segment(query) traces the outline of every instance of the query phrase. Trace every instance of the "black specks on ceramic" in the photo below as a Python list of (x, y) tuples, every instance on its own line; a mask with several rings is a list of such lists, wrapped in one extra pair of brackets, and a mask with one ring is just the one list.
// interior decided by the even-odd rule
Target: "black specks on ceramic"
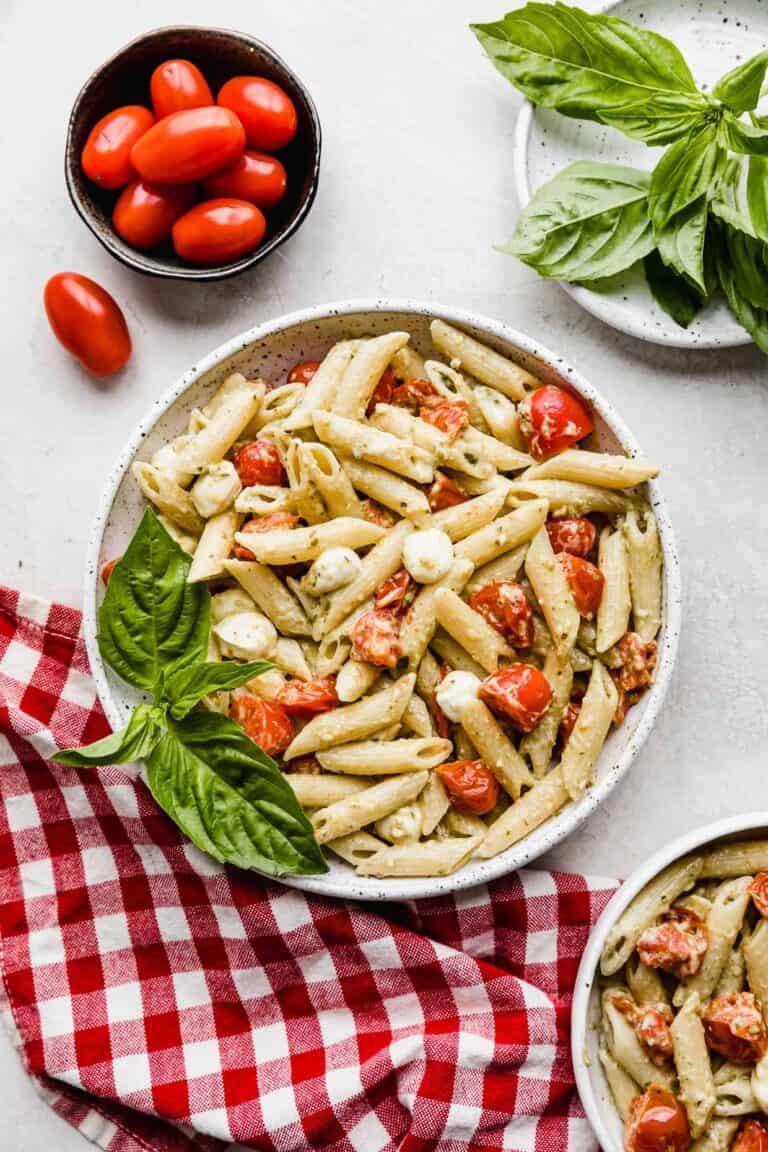
[[(227, 278), (254, 266), (295, 232), (309, 212), (317, 192), (321, 151), (321, 127), (315, 106), (304, 84), (282, 59), (266, 45), (247, 34), (221, 29), (189, 26), (157, 29), (131, 42), (92, 74), (81, 90), (70, 114), (65, 153), (65, 174), (69, 195), (78, 214), (106, 249), (129, 268), (151, 276), (194, 281), (209, 281)], [(292, 99), (298, 112), (298, 130), (293, 142), (277, 154), (287, 169), (288, 187), (284, 200), (267, 214), (267, 235), (259, 249), (227, 265), (204, 267), (186, 265), (168, 244), (147, 253), (132, 248), (119, 237), (112, 226), (112, 210), (119, 193), (103, 190), (86, 179), (80, 165), (81, 152), (94, 123), (114, 108), (131, 103), (150, 105), (149, 86), (151, 74), (158, 65), (169, 58), (187, 58), (200, 67), (215, 95), (226, 80), (237, 75), (260, 75), (280, 85)]]

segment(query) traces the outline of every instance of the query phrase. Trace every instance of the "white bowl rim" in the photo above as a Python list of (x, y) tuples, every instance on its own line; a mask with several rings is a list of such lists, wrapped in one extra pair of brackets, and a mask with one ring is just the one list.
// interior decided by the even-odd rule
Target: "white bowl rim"
[[(605, 299), (591, 290), (559, 279), (556, 283), (590, 314), (617, 330), (643, 341), (674, 348), (698, 349), (714, 349), (746, 346), (753, 341), (745, 330), (743, 336), (735, 335), (724, 340), (704, 334), (694, 339), (682, 329), (679, 333), (648, 329), (617, 317), (605, 303)], [(528, 175), (528, 145), (533, 123), (534, 105), (524, 97), (515, 125), (513, 151), (513, 175), (517, 200), (521, 210), (526, 207), (532, 197)], [(624, 0), (603, 0), (595, 8), (595, 12), (607, 12), (621, 4)]]
[(583, 1059), (589, 1025), (589, 1004), (602, 950), (610, 928), (644, 886), (669, 864), (698, 848), (726, 836), (768, 826), (768, 811), (756, 811), (729, 816), (689, 831), (663, 846), (631, 873), (612, 897), (591, 932), (579, 966), (574, 989), (571, 1019), (571, 1052), (577, 1088), (586, 1116), (603, 1152), (622, 1152), (621, 1145), (616, 1143), (604, 1120), (604, 1108), (596, 1096), (590, 1071)]
[[(200, 360), (168, 388), (142, 419), (119, 454), (100, 497), (87, 548), (84, 582), (83, 623), (90, 668), (106, 715), (114, 729), (125, 721), (114, 700), (96, 640), (100, 548), (116, 492), (140, 445), (159, 419), (194, 382), (242, 349), (284, 329), (337, 316), (381, 312), (440, 317), (453, 324), (475, 328), (517, 348), (557, 372), (590, 402), (630, 456), (640, 453), (638, 443), (612, 405), (568, 363), (535, 340), (504, 323), (461, 308), (403, 298), (361, 298), (301, 309), (264, 322), (229, 339)], [(655, 680), (647, 696), (643, 713), (614, 766), (580, 798), (521, 841), (489, 860), (476, 859), (447, 877), (379, 880), (356, 876), (351, 869), (341, 886), (325, 876), (280, 877), (281, 882), (323, 895), (368, 900), (408, 900), (440, 895), (488, 882), (520, 868), (560, 843), (601, 804), (629, 769), (655, 723), (669, 685), (676, 658), (682, 611), (680, 564), (666, 504), (656, 479), (647, 483), (661, 525), (665, 588), (664, 642), (659, 649)]]

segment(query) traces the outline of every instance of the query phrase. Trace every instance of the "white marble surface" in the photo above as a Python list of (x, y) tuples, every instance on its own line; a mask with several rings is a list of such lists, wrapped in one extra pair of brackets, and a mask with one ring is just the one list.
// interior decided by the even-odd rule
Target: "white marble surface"
[[(560, 290), (492, 249), (511, 232), (516, 212), (511, 181), (512, 134), (517, 98), (484, 60), (466, 24), (501, 15), (505, 0), (286, 0), (219, 0), (214, 10), (201, 0), (133, 0), (125, 4), (78, 0), (6, 0), (0, 7), (0, 86), (13, 115), (3, 117), (3, 249), (0, 288), (3, 379), (0, 427), (0, 581), (78, 604), (85, 539), (103, 476), (131, 427), (169, 381), (231, 334), (296, 307), (357, 296), (392, 295), (455, 303), (504, 319), (561, 352), (610, 397), (663, 470), (686, 577), (685, 622), (675, 683), (660, 723), (628, 778), (598, 815), (551, 857), (553, 865), (621, 875), (667, 839), (717, 816), (766, 805), (765, 708), (768, 549), (765, 444), (768, 415), (767, 362), (753, 349), (701, 353), (664, 350), (616, 334), (584, 313)], [(216, 286), (181, 286), (144, 280), (113, 262), (81, 224), (66, 198), (61, 164), (67, 114), (78, 88), (91, 69), (133, 36), (161, 24), (210, 22), (213, 11), (219, 24), (249, 31), (271, 43), (306, 80), (316, 100), (325, 132), (320, 190), (313, 212), (297, 236), (254, 272)], [(101, 280), (123, 304), (136, 347), (129, 368), (108, 383), (93, 382), (65, 355), (48, 332), (40, 295), (49, 274), (74, 269)], [(35, 1152), (53, 1140), (60, 1152), (74, 1152), (85, 1145), (35, 1098), (8, 1043), (0, 1041), (4, 1112), (0, 1149)]]

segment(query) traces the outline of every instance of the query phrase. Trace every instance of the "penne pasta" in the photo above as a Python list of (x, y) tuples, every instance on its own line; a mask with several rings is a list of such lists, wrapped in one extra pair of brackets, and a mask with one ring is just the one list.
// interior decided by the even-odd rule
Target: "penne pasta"
[(533, 785), (534, 779), (524, 760), (491, 712), (478, 697), (467, 701), (460, 710), (460, 723), (484, 763), (488, 767), (505, 790), (516, 801), (524, 788)]
[(630, 593), (634, 629), (646, 643), (653, 640), (658, 633), (662, 622), (662, 555), (657, 523), (651, 509), (647, 507), (641, 512), (633, 508), (628, 511), (623, 523), (623, 529), (627, 551)]
[(362, 342), (346, 368), (341, 384), (337, 389), (332, 402), (332, 410), (340, 416), (360, 421), (365, 415), (367, 406), (375, 387), (393, 356), (409, 342), (409, 335), (404, 332), (391, 332)]
[(423, 449), (407, 443), (395, 436), (364, 423), (334, 414), (316, 411), (313, 416), (315, 430), (321, 441), (342, 452), (381, 466), (418, 483), (431, 483), (434, 473), (434, 456)]
[(385, 535), (384, 529), (367, 521), (348, 517), (341, 517), (328, 522), (304, 528), (279, 528), (255, 534), (235, 533), (235, 540), (249, 550), (257, 561), (263, 564), (284, 565), (313, 560), (329, 547), (343, 546), (355, 549), (374, 544)]
[(336, 517), (346, 516), (363, 518), (362, 507), (350, 477), (334, 454), (327, 446), (315, 443), (303, 444), (303, 457), (308, 474), (331, 516)]
[(591, 781), (598, 756), (614, 718), (618, 702), (618, 692), (610, 675), (599, 660), (594, 660), (590, 680), (575, 724), (562, 752), (561, 765), (564, 783), (571, 798), (576, 799), (580, 796)]
[(563, 662), (574, 646), (579, 628), (580, 618), (563, 569), (553, 551), (546, 529), (542, 525), (532, 539), (525, 558), (525, 570), (547, 624), (558, 658)]
[(471, 657), (489, 673), (497, 671), (500, 661), (515, 662), (515, 651), (507, 644), (498, 631), (488, 624), (484, 617), (474, 610), (452, 589), (442, 586), (435, 591), (434, 600), (435, 619), (450, 636), (468, 652)]
[(242, 518), (233, 508), (207, 520), (194, 553), (187, 581), (191, 583), (217, 578), (225, 574), (224, 564), (232, 549), (235, 537)]
[(494, 388), (516, 402), (524, 397), (526, 388), (536, 388), (540, 383), (537, 378), (510, 360), (489, 348), (460, 330), (440, 320), (434, 320), (431, 325), (431, 333), (434, 344), (450, 361), (458, 361), (461, 368), (482, 383)]
[(359, 875), (382, 877), (444, 876), (456, 871), (472, 853), (481, 838), (460, 837), (458, 838), (427, 841), (384, 848), (378, 853), (367, 858), (357, 869)]
[(447, 759), (451, 752), (451, 741), (430, 736), (430, 738), (400, 739), (389, 741), (361, 741), (343, 745), (318, 753), (317, 760), (326, 771), (356, 775), (390, 775), (432, 769)]
[(299, 601), (270, 568), (255, 561), (224, 560), (222, 568), (237, 581), (260, 609), (272, 619), (279, 631), (289, 636), (310, 636), (313, 628)]
[(563, 782), (562, 772), (559, 765), (537, 782), (491, 824), (485, 839), (477, 850), (477, 855), (487, 859), (494, 856), (525, 837), (556, 813), (568, 802), (569, 794)]
[(340, 459), (342, 469), (353, 488), (419, 525), (425, 525), (432, 519), (427, 497), (421, 489), (389, 471), (373, 464), (360, 462), (341, 454)]
[(700, 1003), (697, 994), (691, 993), (676, 1016), (671, 1027), (674, 1060), (679, 1082), (679, 1096), (687, 1112), (692, 1137), (696, 1138), (702, 1135), (713, 1112), (716, 1101), (716, 1095), (703, 1026), (699, 1015)]
[(542, 527), (547, 516), (547, 505), (544, 500), (530, 502), (470, 534), (456, 545), (455, 554), (471, 560), (475, 567), (479, 567), (533, 539)]
[(131, 472), (146, 499), (156, 507), (160, 513), (184, 531), (198, 537), (204, 528), (204, 521), (197, 510), (191, 497), (172, 477), (155, 466), (144, 462), (134, 462), (131, 468)]
[(384, 726), (400, 720), (414, 687), (415, 675), (406, 675), (378, 693), (355, 703), (334, 709), (313, 718), (295, 737), (284, 753), (284, 759), (288, 761), (302, 755), (323, 750), (366, 737)]
[(427, 772), (423, 771), (394, 776), (361, 791), (356, 791), (345, 798), (316, 812), (312, 818), (316, 839), (322, 844), (357, 831), (369, 824), (382, 819), (417, 797), (426, 783), (428, 776)]
[(593, 452), (580, 449), (568, 449), (529, 469), (524, 478), (526, 481), (548, 479), (595, 485), (601, 487), (620, 490), (641, 484), (658, 475), (659, 469), (651, 463), (630, 457)]
[(631, 608), (628, 559), (624, 535), (620, 529), (614, 530), (606, 526), (600, 536), (598, 565), (604, 577), (604, 586), (597, 614), (596, 648), (598, 653), (604, 653), (620, 640), (628, 630)]

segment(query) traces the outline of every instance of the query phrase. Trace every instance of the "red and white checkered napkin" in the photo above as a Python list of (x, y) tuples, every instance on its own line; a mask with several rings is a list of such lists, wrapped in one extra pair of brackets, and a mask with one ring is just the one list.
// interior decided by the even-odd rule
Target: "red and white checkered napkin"
[(26, 1065), (54, 1110), (107, 1152), (223, 1150), (229, 1142), (282, 1152), (309, 1148), (340, 1152), (504, 1149), (531, 1152), (584, 1152), (595, 1148), (575, 1092), (568, 1047), (570, 993), (589, 928), (611, 896), (612, 885), (578, 876), (528, 871), (483, 888), (411, 905), (369, 907), (307, 896), (249, 873), (223, 868), (184, 841), (144, 787), (120, 768), (77, 771), (48, 762), (53, 749), (101, 738), (108, 730), (89, 674), (78, 611), (0, 589), (0, 922), (5, 1015)]

